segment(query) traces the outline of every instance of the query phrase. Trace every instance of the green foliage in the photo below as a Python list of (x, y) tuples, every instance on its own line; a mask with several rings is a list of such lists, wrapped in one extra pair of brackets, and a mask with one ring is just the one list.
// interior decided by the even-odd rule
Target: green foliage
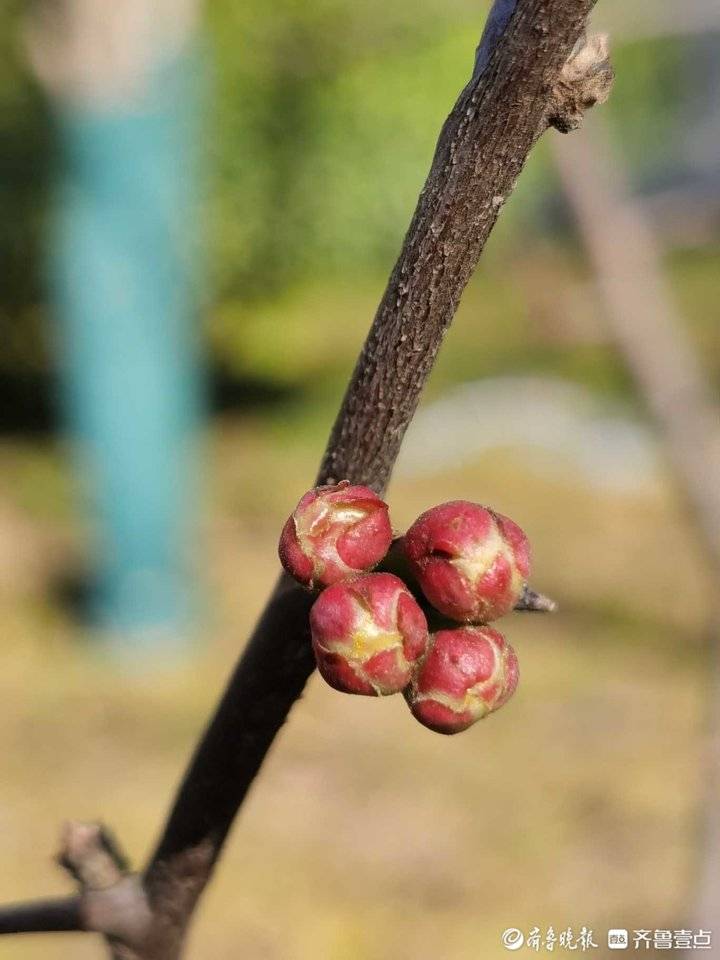
[(40, 262), (41, 237), (45, 214), (51, 145), (50, 125), (44, 103), (24, 64), (18, 33), (22, 3), (14, 0), (0, 8), (0, 339), (3, 346), (0, 356), (0, 369), (41, 366), (45, 355), (38, 306), (41, 295)]
[(468, 76), (477, 30), (477, 12), (463, 18), (463, 4), (427, 3), (419, 10), (405, 0), (384, 10), (378, 1), (356, 6), (337, 0), (319, 0), (303, 5), (287, 1), (278, 5), (218, 3), (212, 8), (209, 27), (216, 70), (209, 160), (213, 173), (211, 234), (217, 291), (242, 298), (273, 295), (290, 281), (317, 272), (358, 270), (386, 262), (395, 252), (425, 174), (440, 123)]
[(680, 37), (640, 41), (613, 51), (612, 58), (616, 74), (609, 114), (613, 122), (625, 156), (629, 160), (638, 180), (649, 178), (676, 163), (680, 146), (678, 134), (684, 127), (683, 114), (688, 105), (688, 94), (697, 96), (701, 91), (689, 91), (684, 81), (688, 59), (692, 56), (694, 39)]
[[(468, 0), (442, 0), (351, 3), (346, 0), (280, 0), (271, 6), (258, 1), (217, 0), (208, 7), (205, 33), (208, 70), (203, 146), (206, 175), (204, 201), (197, 222), (205, 234), (210, 265), (208, 331), (215, 358), (233, 373), (264, 376), (282, 383), (310, 382), (321, 373), (332, 378), (336, 359), (343, 371), (374, 309), (382, 279), (392, 265), (427, 170), (442, 120), (468, 77), (483, 11)], [(53, 139), (50, 112), (27, 67), (19, 37), (23, 3), (13, 0), (0, 8), (0, 311), (4, 368), (41, 367), (44, 308), (41, 269)], [(682, 70), (689, 54), (688, 40), (667, 40), (634, 44), (616, 49), (617, 86), (608, 112), (638, 174), (651, 173), (672, 161), (675, 145), (666, 132), (675, 126), (683, 104)], [(503, 248), (538, 215), (552, 186), (542, 148), (535, 152), (493, 239), (493, 251)], [(484, 303), (492, 314), (507, 309), (501, 283), (487, 283)], [(312, 289), (317, 311), (311, 318), (296, 302), (296, 291)], [(343, 335), (340, 350), (328, 330), (340, 313)], [(471, 363), (459, 352), (458, 371)], [(514, 327), (506, 312), (505, 330)]]

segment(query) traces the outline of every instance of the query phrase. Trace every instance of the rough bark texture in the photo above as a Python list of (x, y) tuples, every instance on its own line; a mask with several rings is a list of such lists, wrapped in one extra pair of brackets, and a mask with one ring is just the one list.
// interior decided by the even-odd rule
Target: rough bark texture
[(321, 483), (347, 478), (382, 492), (387, 484), (404, 435), (445, 334), (486, 241), (537, 137), (546, 129), (561, 72), (583, 31), (594, 0), (530, 0), (513, 3), (503, 0), (495, 6), (479, 48), (475, 76), (461, 94), (440, 135), (433, 163), (400, 254), (336, 420), (318, 478)]
[[(402, 249), (336, 420), (319, 474), (319, 481), (346, 479), (383, 491), (444, 335), (489, 234), (536, 139), (550, 123), (566, 130), (576, 125), (578, 104), (592, 105), (579, 87), (584, 77), (564, 74), (595, 0), (496, 0), (478, 51), (474, 74), (442, 128), (433, 163)], [(273, 741), (314, 667), (306, 619), (313, 597), (283, 576), (279, 581), (189, 767), (156, 850), (142, 878), (149, 918), (140, 931), (127, 921), (124, 932), (106, 927), (113, 956), (125, 960), (176, 960), (193, 910), (210, 876), (234, 818)]]

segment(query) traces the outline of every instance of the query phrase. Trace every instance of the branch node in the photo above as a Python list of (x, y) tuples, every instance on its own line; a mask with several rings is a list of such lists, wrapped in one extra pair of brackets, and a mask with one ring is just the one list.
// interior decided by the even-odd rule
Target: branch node
[(57, 858), (59, 864), (68, 871), (84, 890), (105, 890), (117, 884), (128, 872), (128, 863), (111, 833), (102, 824), (76, 821), (69, 821), (64, 825), (61, 837), (61, 848)]
[(582, 126), (585, 111), (598, 104), (604, 103), (608, 99), (614, 78), (614, 72), (609, 59), (608, 35), (599, 34), (588, 37), (583, 35), (575, 46), (552, 89), (547, 114), (547, 123), (564, 134)]
[(152, 922), (152, 913), (140, 877), (130, 873), (128, 863), (112, 833), (102, 823), (70, 821), (64, 825), (61, 837), (61, 849), (57, 858), (60, 865), (70, 873), (81, 888), (79, 903), (82, 928), (101, 933), (128, 946), (142, 942)]

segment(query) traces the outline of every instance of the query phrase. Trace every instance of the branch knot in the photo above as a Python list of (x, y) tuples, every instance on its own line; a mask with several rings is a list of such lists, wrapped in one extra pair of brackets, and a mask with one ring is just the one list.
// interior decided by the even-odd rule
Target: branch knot
[(61, 841), (61, 849), (57, 858), (60, 865), (70, 873), (84, 890), (102, 890), (114, 886), (128, 871), (128, 865), (116, 842), (108, 830), (102, 824), (71, 821), (64, 825)]
[(552, 89), (546, 115), (548, 124), (564, 134), (581, 127), (586, 110), (607, 100), (614, 80), (614, 71), (609, 60), (608, 36), (603, 33), (589, 37), (582, 36), (575, 46)]

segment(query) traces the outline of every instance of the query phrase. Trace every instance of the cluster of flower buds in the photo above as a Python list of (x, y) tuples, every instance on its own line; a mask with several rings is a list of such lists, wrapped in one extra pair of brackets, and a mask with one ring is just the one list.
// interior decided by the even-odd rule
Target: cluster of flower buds
[[(444, 734), (460, 732), (504, 704), (512, 695), (519, 680), (516, 654), (500, 632), (486, 625), (512, 610), (523, 594), (529, 574), (529, 543), (523, 531), (511, 520), (483, 506), (466, 501), (454, 501), (434, 507), (420, 516), (396, 543), (410, 573), (406, 582), (391, 572), (370, 572), (385, 559), (393, 540), (387, 504), (370, 489), (344, 482), (311, 490), (301, 500), (282, 531), (278, 552), (285, 570), (307, 588), (321, 591), (309, 612), (312, 642), (319, 672), (338, 691), (371, 696), (384, 696), (403, 692), (414, 717), (426, 727)], [(431, 618), (444, 617), (459, 625), (445, 625), (431, 634), (423, 605)]]

